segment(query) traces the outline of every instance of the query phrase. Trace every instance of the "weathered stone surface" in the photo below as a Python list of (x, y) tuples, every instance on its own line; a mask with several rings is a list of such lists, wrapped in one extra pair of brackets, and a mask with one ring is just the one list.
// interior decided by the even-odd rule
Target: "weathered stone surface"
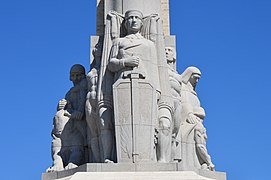
[(169, 36), (170, 34), (170, 23), (169, 8), (169, 0), (161, 0), (161, 7), (162, 15), (161, 15), (163, 23), (163, 31), (165, 36)]
[[(150, 161), (155, 162), (156, 158), (154, 138), (156, 123), (156, 107), (155, 105), (157, 100), (156, 97), (156, 92), (154, 88), (151, 83), (141, 79), (138, 79), (139, 76), (132, 79), (132, 85), (129, 79), (119, 80), (115, 83), (113, 87), (114, 95), (114, 105), (116, 117), (115, 122), (116, 139), (117, 151), (118, 162), (127, 162)], [(146, 102), (143, 104), (139, 105), (139, 102)], [(134, 86), (132, 92), (130, 86)], [(144, 133), (144, 138), (140, 136)], [(132, 118), (130, 114), (133, 114)], [(125, 96), (127, 98), (122, 98)]]

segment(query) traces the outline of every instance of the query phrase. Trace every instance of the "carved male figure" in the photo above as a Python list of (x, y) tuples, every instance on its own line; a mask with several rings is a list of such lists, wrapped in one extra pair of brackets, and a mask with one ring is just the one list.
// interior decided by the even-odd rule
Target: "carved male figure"
[(85, 152), (84, 154), (85, 138), (86, 134), (85, 129), (86, 124), (85, 119), (85, 112), (84, 114), (87, 89), (87, 85), (85, 77), (85, 70), (83, 66), (78, 64), (72, 66), (70, 73), (70, 79), (74, 85), (67, 93), (64, 99), (60, 100), (57, 107), (57, 112), (54, 118), (52, 134), (53, 139), (52, 142), (52, 151), (53, 165), (47, 170), (48, 172), (57, 171), (65, 169), (70, 169), (79, 166), (85, 162)]
[(172, 142), (173, 140), (172, 147), (172, 160), (175, 161), (180, 161), (181, 159), (181, 152), (180, 147), (181, 149), (181, 143), (180, 141), (176, 141), (176, 136), (178, 136), (178, 134), (180, 126), (180, 122), (181, 118), (180, 119), (181, 107), (181, 85), (182, 81), (181, 76), (175, 69), (176, 58), (175, 55), (175, 49), (171, 47), (165, 47), (166, 59), (168, 66), (168, 70), (169, 78), (171, 89), (171, 93), (174, 104), (173, 117), (173, 129), (172, 134), (173, 132)]
[(153, 42), (144, 38), (140, 33), (143, 23), (142, 18), (143, 20), (143, 15), (140, 11), (134, 10), (130, 10), (125, 13), (125, 27), (127, 31), (127, 35), (123, 38), (119, 38), (113, 45), (111, 52), (111, 57), (108, 66), (109, 70), (115, 73), (115, 80), (122, 78), (124, 72), (127, 71), (132, 70), (135, 68), (144, 74), (147, 79), (151, 80), (158, 92), (159, 92), (159, 80), (156, 56), (156, 50)]
[(94, 61), (93, 62), (92, 67), (86, 78), (88, 83), (88, 91), (87, 95), (85, 109), (87, 126), (87, 138), (88, 154), (88, 158), (89, 158), (88, 162), (95, 163), (101, 162), (101, 153), (99, 137), (100, 133), (99, 120), (99, 116), (97, 111), (98, 109), (96, 95), (97, 97), (97, 90), (98, 74), (101, 55), (101, 48), (98, 43), (93, 50)]
[[(123, 78), (125, 73), (129, 71), (136, 70), (147, 80), (151, 82), (157, 92), (157, 98), (160, 92), (159, 81), (158, 67), (157, 63), (156, 52), (155, 46), (153, 42), (144, 38), (140, 33), (143, 23), (142, 19), (143, 15), (140, 11), (134, 10), (130, 10), (125, 13), (124, 25), (127, 33), (124, 37), (119, 38), (114, 41), (111, 48), (111, 52), (107, 68), (114, 76), (112, 84), (119, 79)], [(112, 105), (100, 107), (101, 125), (101, 142), (104, 155), (104, 161), (107, 162), (112, 160), (112, 152), (114, 152), (114, 126), (113, 109)], [(106, 94), (110, 97), (110, 95)]]
[[(210, 170), (214, 170), (214, 166), (211, 160), (211, 158), (207, 151), (206, 144), (207, 137), (206, 130), (203, 125), (203, 121), (205, 117), (205, 110), (201, 107), (200, 102), (195, 91), (197, 83), (201, 76), (200, 70), (195, 67), (188, 67), (182, 74), (182, 83), (181, 95), (182, 111), (181, 115), (182, 121), (180, 130), (182, 135), (180, 140), (185, 144), (183, 149), (184, 163), (194, 163), (194, 165), (197, 163), (203, 168), (207, 168)], [(196, 156), (198, 160), (198, 162), (192, 162), (195, 160), (191, 159), (187, 159), (187, 157), (191, 157)], [(191, 143), (193, 140), (195, 143), (195, 148), (190, 148)], [(188, 155), (189, 153), (194, 153), (192, 156)], [(187, 150), (189, 148), (190, 152)]]

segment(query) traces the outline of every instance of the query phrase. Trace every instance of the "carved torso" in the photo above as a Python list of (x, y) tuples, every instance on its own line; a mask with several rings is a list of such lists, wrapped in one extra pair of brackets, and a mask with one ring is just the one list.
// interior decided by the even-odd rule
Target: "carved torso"
[[(116, 57), (117, 59), (121, 59), (132, 56), (138, 56), (140, 59), (139, 65), (136, 69), (144, 74), (147, 80), (151, 81), (158, 90), (159, 88), (159, 78), (157, 60), (157, 56), (155, 46), (153, 42), (149, 40), (146, 39), (139, 34), (132, 34), (123, 38), (119, 38), (115, 44), (113, 46), (112, 50), (113, 56), (111, 57)], [(128, 70), (132, 70), (132, 68), (128, 67), (129, 68), (125, 67), (117, 72), (115, 75), (115, 80), (122, 78), (123, 72), (127, 71)]]

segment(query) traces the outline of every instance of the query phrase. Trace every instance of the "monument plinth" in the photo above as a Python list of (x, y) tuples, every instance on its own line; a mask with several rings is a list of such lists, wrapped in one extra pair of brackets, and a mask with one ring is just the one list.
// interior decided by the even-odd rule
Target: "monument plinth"
[(87, 75), (83, 66), (76, 64), (71, 68), (70, 76), (73, 86), (63, 99), (59, 101), (53, 123), (52, 138), (52, 155), (53, 163), (43, 175), (42, 180), (129, 179), (173, 179), (226, 180), (226, 173), (215, 172), (215, 167), (207, 150), (206, 146), (207, 134), (203, 123), (205, 116), (205, 110), (201, 106), (196, 91), (196, 85), (201, 76), (200, 70), (195, 67), (189, 67), (180, 75), (176, 70), (176, 52), (175, 37), (170, 35), (168, 0), (97, 0), (97, 36), (91, 36), (91, 52), (90, 69)]

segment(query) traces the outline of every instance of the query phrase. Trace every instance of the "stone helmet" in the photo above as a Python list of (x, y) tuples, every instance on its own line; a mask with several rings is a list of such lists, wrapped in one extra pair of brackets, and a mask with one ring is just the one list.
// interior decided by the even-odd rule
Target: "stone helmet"
[(200, 78), (201, 74), (200, 70), (196, 67), (191, 66), (187, 68), (181, 75), (182, 79), (182, 82), (185, 84), (187, 84), (192, 75), (195, 74), (199, 76)]

